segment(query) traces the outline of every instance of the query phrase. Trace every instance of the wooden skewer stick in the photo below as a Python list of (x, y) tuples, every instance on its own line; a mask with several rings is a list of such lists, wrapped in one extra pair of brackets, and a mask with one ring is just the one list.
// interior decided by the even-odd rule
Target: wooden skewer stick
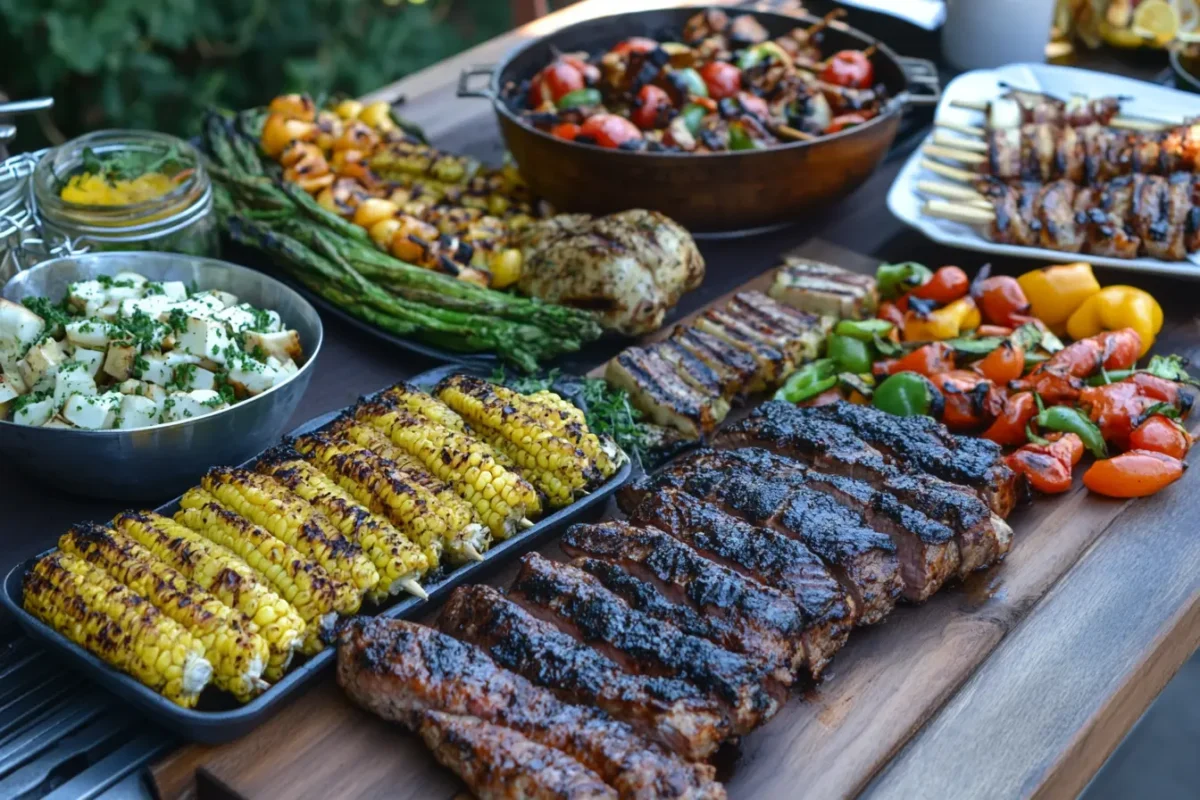
[(988, 101), (984, 101), (957, 99), (951, 101), (950, 105), (954, 107), (983, 112), (987, 112), (990, 105)]
[(484, 561), (484, 557), (476, 549), (470, 542), (464, 542), (462, 548), (467, 557), (475, 561), (480, 562)]
[(983, 138), (986, 134), (986, 130), (981, 127), (960, 124), (951, 122), (935, 121), (936, 127), (974, 137), (979, 138)]
[(784, 135), (785, 137), (800, 141), (809, 141), (818, 138), (816, 135), (810, 134), (787, 125), (779, 125), (775, 127), (776, 133)]
[(947, 147), (935, 145), (925, 145), (921, 150), (926, 154), (937, 158), (941, 158), (959, 162), (964, 164), (977, 165), (984, 164), (987, 160), (987, 156), (983, 154), (972, 152), (959, 150)]
[(399, 582), (400, 587), (409, 593), (423, 600), (428, 600), (428, 595), (415, 579), (408, 578)]
[(981, 177), (976, 173), (958, 168), (927, 159), (922, 159), (921, 166), (943, 177), (962, 183), (970, 184)]
[(534, 523), (527, 518), (522, 518), (519, 523), (519, 527), (524, 530), (533, 527)]
[(988, 210), (992, 209), (992, 205), (984, 196), (969, 188), (960, 185), (931, 181), (919, 181), (916, 186), (919, 192), (951, 200), (957, 200), (972, 206)]
[[(1181, 123), (1173, 123), (1165, 121), (1139, 117), (1115, 116), (1109, 122), (1107, 126), (1120, 129), (1142, 131), (1160, 131)], [(950, 105), (955, 107), (987, 113), (989, 105), (987, 101), (963, 100), (951, 100)]]
[(959, 204), (938, 200), (928, 200), (922, 210), (925, 215), (976, 226), (987, 225), (993, 222), (995, 218), (995, 212), (972, 206)]
[(948, 135), (940, 131), (935, 131), (932, 141), (937, 145), (945, 146), (961, 150), (987, 154), (988, 150), (988, 144), (983, 141), (976, 141)]

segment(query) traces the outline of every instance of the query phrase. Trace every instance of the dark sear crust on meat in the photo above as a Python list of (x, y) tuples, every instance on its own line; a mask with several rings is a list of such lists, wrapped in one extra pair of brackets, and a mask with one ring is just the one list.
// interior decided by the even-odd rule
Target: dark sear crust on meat
[(565, 704), (552, 693), (497, 665), (483, 650), (428, 627), (408, 622), (358, 617), (340, 631), (338, 651), (338, 681), (353, 701), (383, 718), (414, 727), (423, 711), (435, 711), (473, 717), (514, 730), (532, 741), (563, 752), (598, 774), (624, 798), (724, 798), (724, 791), (714, 783), (712, 767), (690, 764), (639, 736), (630, 726), (612, 719), (597, 709)]
[(844, 645), (857, 618), (854, 602), (817, 556), (800, 542), (766, 528), (756, 527), (726, 514), (710, 504), (677, 489), (665, 488), (648, 494), (633, 512), (630, 520), (633, 524), (657, 527), (695, 548), (707, 557), (765, 585), (781, 589), (800, 609), (806, 621), (802, 637), (810, 673), (815, 678), (819, 677), (832, 655)]
[(476, 798), (487, 800), (618, 800), (618, 793), (603, 782), (599, 776), (563, 753), (532, 741), (518, 733), (502, 726), (488, 723), (473, 717), (426, 711), (417, 720), (415, 728), (439, 763), (458, 774)]
[(545, 621), (535, 617), (492, 587), (480, 585), (457, 588), (441, 611), (438, 627), (455, 637), (483, 648), (497, 663), (550, 690), (569, 702), (596, 706), (633, 727), (643, 735), (675, 751), (690, 761), (708, 759), (730, 732), (730, 724), (717, 704), (689, 682), (669, 677), (649, 677), (625, 672), (614, 662)]
[(562, 550), (572, 557), (588, 557), (613, 563), (629, 574), (653, 585), (671, 602), (691, 605), (697, 611), (723, 619), (739, 630), (734, 650), (762, 660), (772, 668), (772, 677), (784, 687), (792, 685), (796, 675), (807, 668), (801, 640), (805, 619), (797, 605), (776, 589), (764, 586), (736, 572), (705, 558), (694, 549), (656, 528), (637, 528), (617, 521), (594, 525), (575, 525), (566, 532), (561, 541)]
[(642, 674), (680, 677), (690, 681), (729, 710), (735, 733), (745, 734), (773, 716), (781, 706), (783, 694), (772, 694), (767, 667), (742, 655), (729, 652), (704, 639), (683, 634), (679, 629), (636, 611), (586, 573), (568, 565), (554, 563), (533, 552), (523, 557), (509, 596), (532, 613), (546, 619), (610, 657), (627, 670)]

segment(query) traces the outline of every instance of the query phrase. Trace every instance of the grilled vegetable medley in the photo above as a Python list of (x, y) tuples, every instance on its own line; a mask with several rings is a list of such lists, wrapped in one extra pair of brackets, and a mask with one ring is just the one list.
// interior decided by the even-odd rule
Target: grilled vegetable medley
[(263, 392), (294, 377), (303, 358), (298, 332), (286, 328), (277, 311), (255, 307), (224, 291), (189, 289), (182, 281), (151, 281), (136, 272), (124, 272), (69, 284), (67, 296), (58, 303), (45, 297), (27, 298), (21, 306), (0, 298), (0, 417), (24, 425), (87, 429), (135, 429), (202, 416)]
[(720, 9), (697, 12), (673, 41), (636, 36), (622, 40), (597, 58), (585, 53), (559, 54), (529, 81), (505, 89), (507, 98), (529, 123), (560, 138), (607, 148), (705, 153), (757, 149), (838, 132), (876, 117), (887, 98), (883, 86), (875, 83), (872, 48), (822, 55), (821, 32), (836, 14), (813, 26), (795, 29), (774, 39), (752, 14), (730, 18)]
[(81, 522), (61, 537), (58, 550), (40, 559), (25, 576), (25, 609), (89, 651), (183, 707), (194, 707), (207, 684), (247, 702), (283, 676), (296, 653), (309, 656), (325, 648), (337, 618), (358, 613), (366, 602), (377, 606), (404, 592), (423, 597), (422, 579), (481, 559), (493, 540), (515, 536), (547, 511), (567, 505), (614, 474), (625, 455), (614, 444), (591, 433), (579, 410), (551, 391), (527, 396), (478, 378), (457, 374), (441, 382), (432, 395), (402, 383), (363, 401), (329, 425), (268, 451), (250, 468), (213, 467), (181, 500), (173, 519), (149, 511), (125, 511), (107, 525)]

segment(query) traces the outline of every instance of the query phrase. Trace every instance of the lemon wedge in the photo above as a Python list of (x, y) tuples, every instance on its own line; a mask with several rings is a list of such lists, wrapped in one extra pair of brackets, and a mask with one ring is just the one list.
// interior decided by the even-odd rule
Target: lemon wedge
[(1176, 9), (1166, 0), (1144, 0), (1134, 11), (1131, 30), (1152, 40), (1156, 46), (1164, 46), (1175, 39), (1180, 29), (1180, 20)]

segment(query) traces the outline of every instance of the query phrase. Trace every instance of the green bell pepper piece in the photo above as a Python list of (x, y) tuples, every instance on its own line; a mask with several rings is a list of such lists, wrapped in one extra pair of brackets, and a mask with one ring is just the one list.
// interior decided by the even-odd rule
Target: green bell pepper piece
[(836, 364), (839, 372), (848, 372), (858, 374), (869, 373), (875, 360), (873, 350), (870, 344), (855, 338), (834, 333), (829, 336), (826, 353)]
[(680, 113), (689, 132), (695, 135), (699, 130), (701, 124), (704, 118), (708, 113), (707, 109), (700, 105), (694, 103), (685, 105)]
[(795, 403), (801, 402), (833, 387), (837, 382), (835, 362), (830, 358), (822, 358), (809, 363), (791, 375), (775, 394), (773, 399)]
[(915, 372), (906, 371), (893, 374), (875, 388), (872, 398), (872, 404), (881, 410), (899, 416), (930, 416), (940, 418), (944, 407), (944, 398), (929, 379)]
[(556, 104), (559, 109), (567, 109), (580, 106), (597, 105), (601, 103), (602, 99), (599, 90), (592, 88), (582, 88), (570, 92), (561, 97)]
[(728, 126), (729, 134), (729, 149), (732, 151), (743, 151), (760, 149), (762, 145), (756, 140), (750, 136), (741, 123), (737, 122), (733, 122)]
[(894, 327), (891, 322), (881, 319), (872, 319), (856, 320), (846, 319), (838, 322), (833, 331), (836, 335), (843, 336), (866, 342), (873, 342), (876, 337), (886, 337)]
[(681, 69), (676, 70), (672, 73), (679, 77), (680, 81), (686, 88), (687, 93), (694, 96), (709, 97), (707, 86), (698, 71), (690, 67)]
[(891, 299), (897, 297), (912, 289), (929, 281), (932, 277), (932, 271), (924, 265), (914, 262), (905, 262), (896, 264), (884, 264), (879, 266), (876, 273), (877, 289), (881, 299)]
[(791, 63), (791, 59), (776, 42), (768, 41), (744, 49), (738, 56), (736, 66), (742, 70), (750, 69), (772, 59), (778, 60), (787, 63)]
[(1106, 444), (1099, 427), (1079, 410), (1068, 406), (1052, 406), (1041, 411), (1034, 420), (1041, 431), (1053, 431), (1077, 434), (1087, 449), (1097, 458), (1105, 458), (1107, 454)]

